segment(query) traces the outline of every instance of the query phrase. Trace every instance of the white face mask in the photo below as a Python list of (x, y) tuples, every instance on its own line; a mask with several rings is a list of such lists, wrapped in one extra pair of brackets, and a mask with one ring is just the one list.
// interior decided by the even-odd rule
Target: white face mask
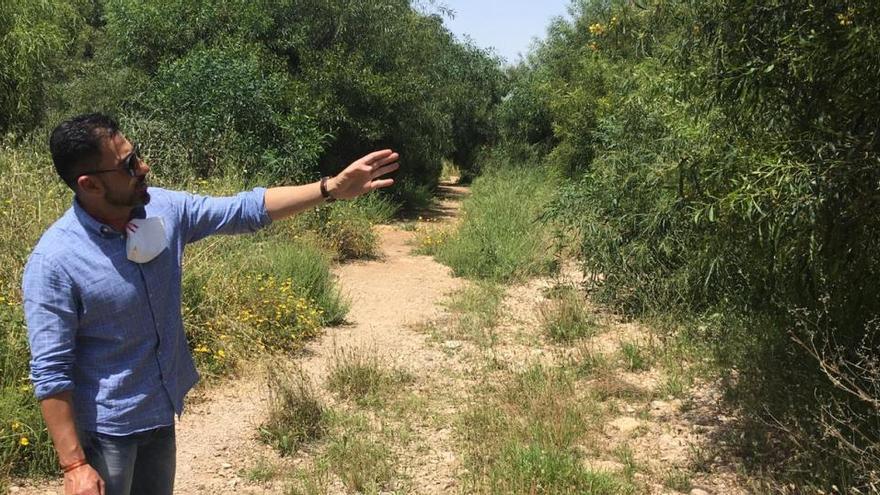
[(142, 264), (150, 262), (168, 247), (168, 240), (165, 233), (164, 222), (161, 217), (153, 217), (142, 219), (132, 219), (126, 227), (127, 231), (127, 241), (126, 243), (128, 259), (136, 263)]

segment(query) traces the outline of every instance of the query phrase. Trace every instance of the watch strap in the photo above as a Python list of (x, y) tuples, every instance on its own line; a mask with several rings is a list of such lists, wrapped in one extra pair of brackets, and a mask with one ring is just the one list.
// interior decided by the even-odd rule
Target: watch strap
[(327, 188), (327, 182), (330, 177), (328, 176), (323, 176), (320, 181), (320, 190), (322, 197), (326, 199), (327, 202), (332, 202), (336, 200), (329, 192)]

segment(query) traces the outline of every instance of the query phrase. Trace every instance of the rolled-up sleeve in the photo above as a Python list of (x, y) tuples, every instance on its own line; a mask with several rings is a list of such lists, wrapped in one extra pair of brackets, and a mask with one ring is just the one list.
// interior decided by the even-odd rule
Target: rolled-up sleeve
[(74, 290), (71, 280), (65, 271), (44, 255), (34, 253), (26, 265), (22, 283), (24, 307), (31, 353), (31, 379), (34, 385), (36, 398), (40, 400), (74, 388), (73, 373), (78, 315)]
[(230, 197), (215, 197), (195, 195), (182, 193), (183, 198), (182, 225), (187, 243), (194, 242), (210, 235), (217, 234), (235, 234), (253, 232), (262, 228), (271, 223), (271, 219), (264, 203), (266, 188), (256, 188), (251, 191), (246, 191)]

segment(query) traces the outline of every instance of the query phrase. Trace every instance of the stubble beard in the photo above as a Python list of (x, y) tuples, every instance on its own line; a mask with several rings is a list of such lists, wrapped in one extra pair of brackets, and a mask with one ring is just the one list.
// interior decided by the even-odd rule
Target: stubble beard
[(151, 199), (146, 187), (145, 181), (139, 181), (133, 190), (129, 191), (124, 194), (116, 194), (110, 190), (106, 190), (104, 197), (105, 201), (109, 204), (116, 207), (133, 208), (147, 205)]

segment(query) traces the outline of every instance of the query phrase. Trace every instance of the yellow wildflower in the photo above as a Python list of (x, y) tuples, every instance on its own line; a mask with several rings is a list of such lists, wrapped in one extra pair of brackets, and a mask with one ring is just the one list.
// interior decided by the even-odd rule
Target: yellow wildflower
[(606, 29), (605, 26), (600, 23), (596, 23), (589, 26), (589, 29), (590, 33), (596, 36), (601, 36), (605, 33)]
[(20, 429), (22, 425), (21, 424), (19, 421), (13, 421), (12, 425), (11, 426), (14, 432)]
[(28, 438), (24, 436), (22, 436), (19, 441), (19, 444), (22, 446), (28, 446), (29, 444), (30, 443)]

